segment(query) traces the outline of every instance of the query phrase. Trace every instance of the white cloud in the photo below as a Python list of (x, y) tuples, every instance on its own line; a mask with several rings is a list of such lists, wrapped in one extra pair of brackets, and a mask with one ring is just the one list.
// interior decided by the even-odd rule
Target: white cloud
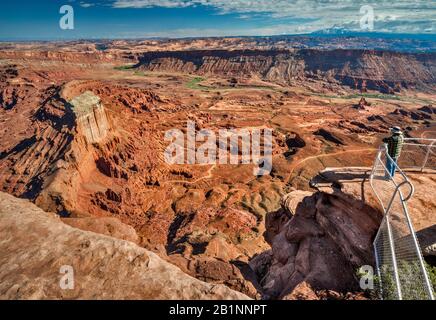
[(118, 8), (144, 8), (159, 7), (174, 8), (178, 8), (192, 6), (194, 1), (182, 0), (116, 0), (113, 7)]
[[(303, 0), (114, 0), (113, 8), (150, 8), (154, 7), (177, 8), (195, 7), (200, 5), (215, 8), (219, 14), (237, 13), (242, 19), (249, 19), (250, 15), (261, 14), (268, 16), (274, 19), (296, 19), (300, 24), (291, 26), (282, 25), (282, 32), (301, 33), (309, 32), (336, 27), (346, 27), (352, 30), (359, 30), (359, 22), (361, 17), (359, 10), (362, 5), (373, 5), (375, 13), (375, 31), (384, 32), (405, 32), (410, 25), (410, 32), (435, 30), (436, 7), (434, 0), (400, 0), (394, 1), (390, 0), (366, 1), (344, 0), (315, 0), (311, 1)], [(272, 27), (276, 31), (276, 26)]]
[(95, 4), (83, 2), (80, 2), (79, 5), (84, 8), (86, 8), (93, 7)]

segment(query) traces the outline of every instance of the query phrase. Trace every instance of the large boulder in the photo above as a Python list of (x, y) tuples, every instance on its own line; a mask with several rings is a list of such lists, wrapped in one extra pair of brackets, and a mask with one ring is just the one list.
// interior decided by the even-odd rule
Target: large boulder
[[(318, 192), (311, 195), (295, 191), (284, 197), (283, 205), (286, 209), (273, 213), (275, 219), (267, 219), (267, 233), (272, 249), (258, 255), (250, 261), (250, 266), (256, 273), (265, 298), (284, 299), (296, 299), (303, 296), (314, 297), (308, 288), (315, 290), (328, 290), (343, 293), (359, 290), (356, 270), (363, 265), (373, 265), (372, 240), (376, 233), (381, 221), (381, 215), (378, 211), (349, 195), (339, 192), (331, 194)], [(279, 228), (272, 221), (285, 223)], [(268, 228), (274, 228), (273, 232), (268, 232)], [(294, 213), (290, 219), (289, 211)]]

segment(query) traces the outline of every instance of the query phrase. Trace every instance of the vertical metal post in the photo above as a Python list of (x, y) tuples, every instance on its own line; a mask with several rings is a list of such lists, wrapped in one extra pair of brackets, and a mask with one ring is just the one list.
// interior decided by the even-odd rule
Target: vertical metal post
[(431, 149), (433, 146), (435, 141), (434, 141), (429, 145), (427, 147), (427, 151), (426, 156), (424, 160), (423, 164), (421, 168), (421, 171), (422, 173), (428, 161), (429, 155), (431, 151)]
[(390, 202), (386, 211), (386, 222), (389, 239), (390, 248), (392, 259), (393, 268), (396, 286), (397, 287), (398, 299), (402, 301), (402, 297), (401, 286), (398, 271), (396, 256), (395, 251), (394, 242), (391, 228), (389, 220), (389, 212), (392, 206), (395, 197), (398, 191), (398, 187), (397, 187)]
[(375, 173), (376, 168), (378, 161), (380, 158), (382, 151), (380, 147), (378, 151), (379, 152), (377, 152), (373, 167), (371, 172), (370, 179), (372, 179)]
[[(383, 299), (383, 290), (381, 273), (380, 269), (381, 267), (378, 255), (377, 245), (378, 239), (379, 241), (379, 236), (381, 228), (382, 227), (380, 227), (375, 238), (373, 245), (374, 249), (376, 266), (378, 278), (379, 284), (378, 282), (379, 290), (379, 296), (382, 301)], [(382, 226), (383, 225), (383, 221), (381, 225)]]
[(403, 201), (402, 204), (406, 214), (406, 220), (412, 236), (413, 241), (418, 258), (421, 270), (423, 274), (426, 288), (428, 295), (429, 293), (430, 300), (434, 300), (433, 290), (432, 285), (429, 280), (426, 268), (424, 262), (419, 244), (411, 221), (408, 212), (407, 206), (406, 206)]
[[(422, 278), (418, 279), (413, 278), (413, 285), (419, 285), (421, 290), (421, 285), (425, 285), (425, 291), (429, 299), (434, 300), (434, 296), (433, 289), (428, 276), (425, 264), (416, 234), (413, 228), (412, 222), (409, 215), (406, 202), (411, 198), (414, 192), (414, 186), (400, 168), (396, 165), (398, 171), (402, 174), (404, 181), (398, 184), (394, 179), (389, 179), (396, 187), (390, 200), (387, 209), (384, 208), (383, 202), (373, 184), (373, 180), (378, 165), (381, 165), (387, 173), (387, 168), (381, 159), (384, 150), (386, 153), (386, 158), (389, 159), (389, 153), (381, 147), (377, 156), (370, 178), (370, 184), (382, 206), (385, 215), (376, 236), (373, 244), (375, 255), (375, 260), (377, 267), (377, 273), (381, 281), (381, 276), (382, 270), (380, 264), (389, 264), (389, 261), (385, 261), (378, 253), (382, 255), (388, 254), (388, 252), (379, 252), (377, 245), (382, 228), (384, 228), (383, 223), (386, 223), (389, 244), (389, 248), (386, 248), (391, 254), (393, 272), (396, 288), (396, 293), (399, 300), (403, 300), (403, 295), (398, 266), (397, 253), (401, 256), (401, 250), (395, 246), (395, 232), (394, 225), (390, 224), (391, 211), (396, 210), (394, 206), (397, 194), (403, 208), (398, 208), (405, 217), (408, 228), (412, 236), (412, 246), (417, 256), (419, 267), (424, 279), (424, 283), (422, 283)], [(434, 154), (431, 149), (434, 145), (436, 140), (432, 140), (431, 144), (427, 145), (427, 150), (425, 158), (421, 168), (421, 172), (426, 168), (429, 159), (430, 153)], [(404, 199), (401, 187), (406, 183), (410, 188), (410, 193)], [(407, 295), (407, 290), (411, 289), (406, 286), (404, 289), (408, 289), (403, 293)], [(387, 270), (389, 276), (392, 270)], [(400, 212), (394, 212), (395, 215)], [(416, 263), (415, 259), (412, 263)]]

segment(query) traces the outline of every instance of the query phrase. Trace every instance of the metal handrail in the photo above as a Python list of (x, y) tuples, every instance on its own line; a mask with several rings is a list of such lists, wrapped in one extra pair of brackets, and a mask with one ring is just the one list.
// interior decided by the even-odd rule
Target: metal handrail
[[(401, 203), (408, 227), (411, 233), (414, 246), (417, 254), (420, 267), (424, 274), (426, 289), (430, 299), (434, 300), (434, 298), (431, 284), (426, 273), (425, 266), (417, 239), (409, 214), (406, 203), (410, 200), (413, 195), (415, 190), (413, 185), (408, 178), (395, 161), (390, 156), (387, 151), (386, 145), (379, 148), (370, 177), (370, 184), (383, 209), (384, 217), (381, 226), (378, 231), (373, 243), (378, 275), (381, 282), (380, 271), (380, 262), (378, 256), (376, 244), (379, 239), (383, 224), (386, 223), (387, 230), (388, 234), (390, 251), (392, 259), (392, 263), (397, 291), (398, 299), (402, 300), (402, 293), (400, 280), (398, 271), (394, 240), (389, 219), (392, 206), (397, 195), (399, 195)], [(375, 171), (378, 164), (381, 164), (385, 172), (389, 174), (390, 178), (389, 180), (394, 184), (395, 189), (387, 207), (385, 207), (381, 198), (377, 192), (373, 183)], [(401, 183), (397, 183), (390, 174), (381, 157), (384, 152), (386, 153), (386, 158), (394, 165), (396, 170), (403, 177), (403, 181)], [(405, 198), (400, 188), (406, 184), (409, 186), (410, 190), (409, 194)], [(431, 143), (428, 150), (426, 159), (422, 168), (424, 167), (428, 160), (429, 151), (436, 141), (435, 139), (429, 139)]]
[(412, 237), (413, 241), (417, 254), (419, 262), (421, 269), (425, 271), (424, 282), (425, 280), (427, 292), (428, 293), (431, 300), (434, 300), (434, 296), (433, 292), (432, 285), (427, 274), (426, 273), (426, 268), (422, 254), (415, 231), (414, 230), (407, 207), (405, 202), (401, 202), (405, 215), (408, 227), (411, 232)]
[[(430, 154), (435, 155), (436, 155), (436, 151), (433, 151), (432, 148), (436, 146), (436, 139), (420, 138), (406, 138), (405, 137), (403, 146), (416, 146), (420, 147), (427, 148), (427, 151), (423, 162), (420, 168), (421, 173), (424, 169), (425, 169), (429, 159)], [(416, 142), (429, 142), (428, 144), (424, 143), (413, 143)], [(412, 142), (407, 142), (410, 141)]]
[(415, 138), (411, 137), (413, 138), (404, 138), (404, 141), (421, 140), (419, 141), (436, 141), (436, 139), (432, 138)]
[[(403, 171), (393, 159), (391, 158), (386, 149), (386, 145), (379, 148), (370, 177), (370, 184), (376, 195), (385, 212), (386, 212), (386, 208), (384, 207), (383, 202), (376, 191), (373, 184), (373, 177), (376, 169), (376, 165), (379, 161), (383, 167), (384, 171), (390, 175), (390, 180), (396, 188), (394, 194), (395, 196), (398, 189), (407, 183), (410, 189), (410, 192), (406, 198), (403, 197), (402, 193), (400, 193), (401, 200), (407, 202), (414, 195), (415, 189), (413, 185), (409, 179)], [(381, 158), (384, 150), (386, 150), (386, 156), (391, 162), (394, 165), (397, 172), (400, 173), (404, 180), (404, 181), (399, 184), (395, 181), (388, 171), (384, 163)]]
[[(409, 181), (407, 177), (403, 172), (398, 166), (396, 162), (390, 157), (387, 151), (386, 145), (380, 147), (375, 160), (373, 169), (370, 178), (370, 184), (383, 209), (384, 215), (384, 219), (386, 223), (388, 233), (392, 263), (394, 270), (395, 283), (399, 300), (402, 300), (401, 284), (400, 283), (399, 275), (397, 271), (398, 270), (393, 237), (391, 227), (389, 221), (389, 213), (395, 198), (399, 194), (401, 202), (405, 202), (409, 200), (412, 196), (414, 192), (413, 184)], [(381, 164), (385, 172), (389, 174), (392, 181), (396, 188), (390, 200), (387, 208), (386, 209), (382, 200), (378, 194), (373, 184), (373, 179), (376, 168), (377, 163)], [(390, 174), (381, 158), (384, 151), (386, 151), (386, 156), (396, 168), (404, 178), (404, 181), (399, 184), (396, 182)], [(403, 184), (408, 184), (411, 190), (407, 198), (403, 198), (400, 188)], [(379, 237), (381, 231), (380, 227), (374, 241), (374, 247), (376, 251), (375, 245)], [(379, 266), (378, 256), (377, 252), (375, 251), (376, 262)], [(381, 278), (379, 268), (377, 268), (378, 275), (381, 283)]]

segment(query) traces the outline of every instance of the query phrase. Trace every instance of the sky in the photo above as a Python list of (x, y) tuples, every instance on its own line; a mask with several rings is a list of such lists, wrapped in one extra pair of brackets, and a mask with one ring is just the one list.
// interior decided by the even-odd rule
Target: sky
[[(289, 34), (306, 34), (328, 30), (367, 31), (362, 29), (361, 19), (369, 17), (368, 5), (374, 11), (373, 28), (369, 31), (378, 33), (417, 34), (436, 34), (436, 0), (401, 0), (395, 1), (389, 0), (360, 1), (348, 0), (128, 0), (2, 0), (0, 3), (0, 40), (30, 40), (128, 38), (170, 37), (169, 38), (219, 36), (263, 36)], [(74, 11), (74, 30), (63, 30), (59, 23), (64, 14), (59, 13), (62, 5), (70, 5)]]

